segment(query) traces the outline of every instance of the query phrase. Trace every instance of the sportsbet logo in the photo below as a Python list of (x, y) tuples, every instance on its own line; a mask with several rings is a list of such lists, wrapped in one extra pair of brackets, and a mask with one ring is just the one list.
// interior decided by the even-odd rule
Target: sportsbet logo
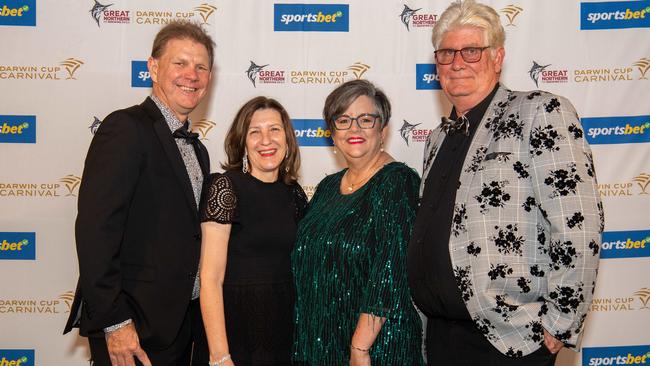
[(274, 4), (274, 31), (338, 31), (347, 32), (349, 29), (349, 6), (346, 4)]
[(581, 120), (583, 127), (586, 132), (587, 141), (591, 144), (606, 144), (637, 143), (650, 142), (650, 116), (622, 116), (618, 117), (605, 117), (583, 118)]
[(131, 62), (132, 70), (132, 74), (131, 87), (152, 87), (152, 83), (150, 75), (147, 64), (147, 61), (137, 61), (135, 60)]
[(604, 29), (627, 28), (635, 28), (650, 27), (650, 1), (617, 1), (615, 2), (609, 2), (581, 3), (581, 29)]
[(36, 0), (24, 0), (20, 1), (12, 0), (0, 0), (0, 25), (29, 26), (36, 26)]
[(331, 132), (328, 128), (324, 120), (320, 119), (293, 119), (292, 122), (295, 132), (296, 138), (300, 147), (311, 146), (333, 146), (333, 142), (331, 136)]
[(616, 231), (604, 232), (602, 236), (602, 242), (601, 247), (602, 249), (601, 256), (602, 259), (614, 258), (650, 257), (650, 230), (640, 230), (638, 231)]
[(36, 133), (35, 129), (36, 123), (36, 116), (32, 115), (0, 115), (0, 143), (36, 143)]
[(0, 259), (11, 260), (35, 260), (35, 232), (0, 232)]
[(441, 89), (439, 78), (437, 73), (437, 69), (435, 64), (416, 64), (416, 90), (424, 90)]
[(34, 366), (34, 349), (25, 349), (21, 350), (11, 349), (0, 349), (0, 366)]
[(582, 365), (596, 366), (623, 365), (644, 365), (650, 363), (650, 345), (642, 345), (640, 346), (604, 347), (583, 348), (582, 357)]

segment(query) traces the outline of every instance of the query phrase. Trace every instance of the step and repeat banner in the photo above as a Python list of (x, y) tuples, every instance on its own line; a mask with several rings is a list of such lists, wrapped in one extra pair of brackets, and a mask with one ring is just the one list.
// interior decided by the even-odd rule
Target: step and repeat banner
[[(325, 97), (339, 84), (357, 78), (369, 79), (385, 90), (394, 106), (386, 150), (421, 173), (425, 137), (451, 109), (438, 84), (430, 31), (450, 0), (362, 0), (305, 2), (257, 0), (0, 0), (0, 365), (89, 365), (88, 343), (75, 332), (62, 336), (78, 274), (73, 231), (77, 197), (85, 156), (94, 132), (108, 112), (139, 103), (150, 93), (151, 82), (146, 65), (155, 33), (172, 19), (189, 19), (203, 24), (217, 42), (212, 91), (192, 115), (192, 125), (210, 151), (213, 171), (221, 170), (224, 136), (238, 108), (251, 97), (265, 95), (278, 99), (290, 113), (301, 148), (302, 160), (301, 183), (309, 196), (323, 177), (344, 167), (332, 152), (330, 133), (320, 115)], [(592, 146), (606, 217), (598, 282), (587, 323), (582, 352), (562, 351), (557, 365), (601, 365), (650, 364), (650, 80), (650, 1), (497, 0), (486, 1), (499, 12), (507, 34), (503, 84), (515, 90), (544, 89), (570, 98), (581, 115), (585, 136)]]

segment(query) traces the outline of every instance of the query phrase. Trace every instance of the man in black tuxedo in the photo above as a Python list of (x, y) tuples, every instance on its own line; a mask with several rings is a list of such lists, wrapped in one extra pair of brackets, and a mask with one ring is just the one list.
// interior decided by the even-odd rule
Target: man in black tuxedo
[(78, 213), (75, 230), (80, 275), (75, 298), (64, 333), (78, 326), (82, 336), (89, 337), (91, 356), (95, 365), (189, 365), (192, 341), (203, 332), (197, 298), (199, 283), (197, 276), (201, 240), (198, 208), (204, 177), (209, 174), (209, 157), (206, 149), (198, 140), (198, 135), (189, 131), (189, 114), (205, 96), (211, 77), (214, 41), (200, 26), (189, 22), (174, 22), (165, 26), (156, 36), (148, 66), (153, 84), (152, 95), (141, 104), (111, 113), (100, 126), (89, 148), (78, 198)]

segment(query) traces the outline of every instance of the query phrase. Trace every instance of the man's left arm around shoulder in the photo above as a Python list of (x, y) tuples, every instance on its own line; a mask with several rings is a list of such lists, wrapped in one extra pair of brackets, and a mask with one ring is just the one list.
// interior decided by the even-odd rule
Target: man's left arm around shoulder
[(540, 249), (549, 256), (548, 292), (544, 297), (545, 303), (542, 309), (542, 324), (547, 333), (546, 344), (552, 352), (552, 345), (561, 346), (553, 338), (569, 347), (577, 347), (593, 294), (599, 260), (599, 251), (603, 226), (602, 206), (597, 187), (592, 155), (575, 109), (567, 99), (547, 93), (539, 95), (537, 109), (534, 113), (530, 135), (529, 151), (532, 163), (531, 176), (539, 209), (546, 220), (538, 238)]

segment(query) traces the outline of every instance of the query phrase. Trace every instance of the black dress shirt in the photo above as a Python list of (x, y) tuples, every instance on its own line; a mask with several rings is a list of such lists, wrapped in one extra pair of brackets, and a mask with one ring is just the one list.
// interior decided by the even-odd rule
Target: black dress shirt
[[(465, 130), (453, 132), (446, 136), (432, 165), (427, 176), (409, 247), (409, 267), (412, 292), (416, 305), (429, 317), (438, 317), (457, 320), (469, 320), (470, 316), (463, 301), (454, 276), (449, 250), (449, 240), (457, 190), (460, 184), (459, 179), (467, 153), (478, 126), (498, 88), (498, 83), (487, 97), (464, 115), (469, 121), (469, 137), (464, 134)], [(451, 112), (450, 119), (457, 119), (455, 107)], [(413, 284), (413, 279), (418, 282)]]

